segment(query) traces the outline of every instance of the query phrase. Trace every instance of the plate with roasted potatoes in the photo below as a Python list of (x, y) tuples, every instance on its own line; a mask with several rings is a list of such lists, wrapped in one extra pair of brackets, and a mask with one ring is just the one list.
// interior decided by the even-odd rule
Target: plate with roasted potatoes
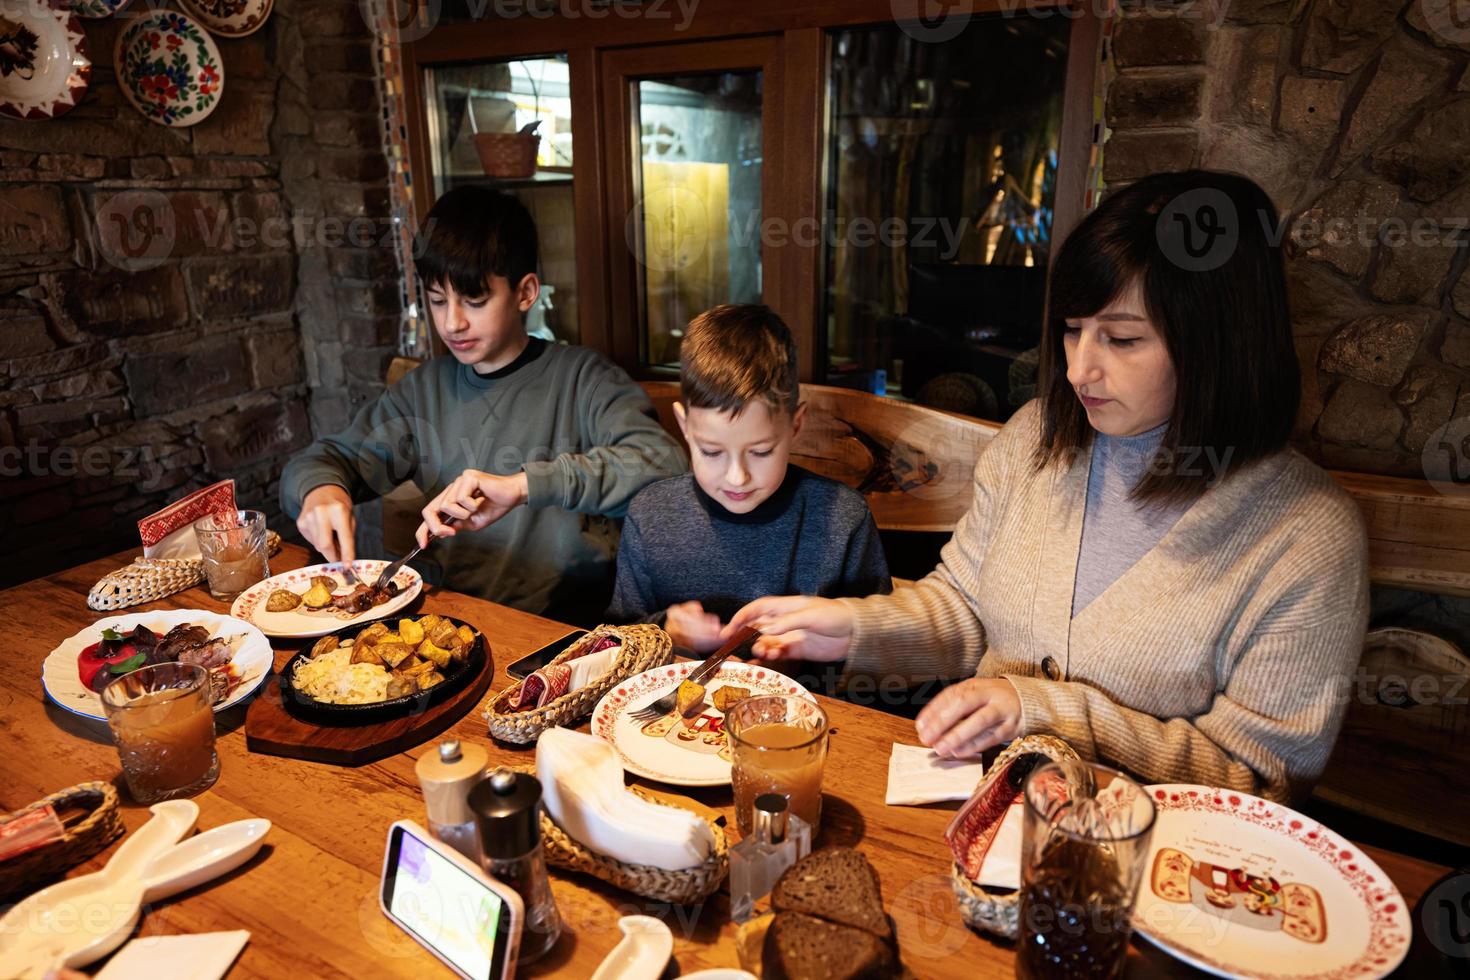
[(383, 589), (374, 588), (377, 578), (389, 562), (378, 560), (357, 560), (349, 567), (341, 562), (319, 564), (275, 575), (247, 589), (234, 600), (229, 615), (253, 624), (268, 636), (284, 638), (309, 638), (327, 635), (353, 625), (389, 617), (408, 606), (422, 592), (423, 578), (412, 568), (404, 566)]

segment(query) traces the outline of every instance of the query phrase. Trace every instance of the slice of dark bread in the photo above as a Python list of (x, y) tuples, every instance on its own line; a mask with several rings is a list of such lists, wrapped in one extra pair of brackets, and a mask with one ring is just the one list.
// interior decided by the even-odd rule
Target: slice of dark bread
[(766, 934), (762, 952), (762, 980), (884, 980), (894, 975), (895, 959), (891, 946), (863, 929), (833, 923), (800, 912), (780, 912), (775, 915)]
[(832, 848), (811, 853), (782, 874), (772, 892), (772, 907), (776, 912), (791, 911), (816, 916), (833, 923), (862, 929), (886, 943), (893, 943), (893, 933), (883, 906), (880, 883), (876, 872), (862, 854), (850, 848)]

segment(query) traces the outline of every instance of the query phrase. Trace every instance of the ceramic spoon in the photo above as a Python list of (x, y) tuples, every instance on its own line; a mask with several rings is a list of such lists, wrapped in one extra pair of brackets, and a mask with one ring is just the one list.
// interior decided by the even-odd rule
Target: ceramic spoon
[(244, 820), (220, 826), (181, 843), (175, 843), (197, 818), (197, 806), (187, 801), (173, 801), (153, 807), (154, 819), (127, 841), (102, 871), (60, 883), (25, 900), (0, 922), (0, 936), (20, 936), (13, 950), (0, 943), (7, 976), (38, 977), (55, 966), (81, 967), (109, 954), (129, 936), (140, 918), (143, 904), (158, 901), (215, 878), (247, 862), (258, 850), (271, 823), (263, 819)]
[(667, 925), (655, 916), (623, 916), (618, 923), (624, 937), (602, 962), (593, 975), (592, 980), (656, 980), (661, 977), (672, 953), (673, 937)]

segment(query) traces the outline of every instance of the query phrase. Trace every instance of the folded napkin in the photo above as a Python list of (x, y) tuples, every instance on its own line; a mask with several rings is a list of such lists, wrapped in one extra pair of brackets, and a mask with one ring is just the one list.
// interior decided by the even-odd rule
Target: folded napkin
[(913, 805), (933, 802), (969, 799), (985, 772), (982, 760), (953, 760), (940, 758), (930, 748), (894, 743), (890, 757), (886, 798), (886, 805)]
[(613, 636), (604, 636), (589, 647), (587, 651), (571, 660), (541, 668), (525, 678), (519, 689), (511, 698), (511, 707), (517, 710), (532, 707), (541, 707), (563, 695), (580, 689), (600, 678), (612, 669), (623, 647)]
[(244, 930), (188, 935), (153, 936), (134, 939), (121, 948), (96, 976), (95, 980), (215, 980), (225, 976), (251, 934)]
[(644, 800), (624, 787), (622, 767), (613, 746), (591, 735), (562, 728), (549, 728), (538, 737), (535, 766), (548, 814), (567, 834), (591, 850), (628, 864), (649, 866), (672, 871), (688, 869), (704, 862), (714, 850), (715, 842), (707, 822), (693, 812)]
[(1021, 798), (1017, 797), (1007, 810), (982, 859), (979, 873), (975, 880), (983, 886), (999, 889), (1020, 889), (1020, 861), (1022, 857), (1024, 808)]
[(139, 521), (138, 526), (144, 549), (144, 557), (167, 559), (199, 559), (201, 554), (193, 526), (197, 521), (211, 514), (236, 511), (234, 480), (228, 479), (194, 492)]

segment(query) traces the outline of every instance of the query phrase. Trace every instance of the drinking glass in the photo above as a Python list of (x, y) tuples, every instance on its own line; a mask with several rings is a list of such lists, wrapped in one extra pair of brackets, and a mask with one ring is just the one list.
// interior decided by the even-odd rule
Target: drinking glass
[(169, 662), (140, 668), (116, 678), (102, 690), (103, 707), (118, 751), (130, 794), (138, 803), (147, 805), (168, 799), (192, 796), (211, 786), (219, 774), (219, 763), (215, 748), (215, 724), (208, 670), (196, 664)]
[(800, 697), (780, 695), (749, 698), (739, 703), (726, 713), (724, 723), (732, 751), (732, 783), (738, 830), (743, 837), (752, 833), (754, 800), (763, 793), (777, 793), (788, 797), (789, 812), (807, 823), (815, 837), (821, 813), (821, 785), (828, 740), (828, 718), (815, 702)]
[(246, 589), (269, 576), (265, 517), (262, 512), (251, 510), (217, 512), (198, 521), (194, 525), (211, 595), (220, 600), (231, 600)]
[(1131, 915), (1155, 820), (1155, 806), (1141, 786), (1115, 769), (1087, 762), (1049, 763), (1032, 770), (1025, 783), (1019, 942), (1015, 974), (1025, 980), (1085, 978), (1103, 980), (1121, 975), (1131, 932)]

